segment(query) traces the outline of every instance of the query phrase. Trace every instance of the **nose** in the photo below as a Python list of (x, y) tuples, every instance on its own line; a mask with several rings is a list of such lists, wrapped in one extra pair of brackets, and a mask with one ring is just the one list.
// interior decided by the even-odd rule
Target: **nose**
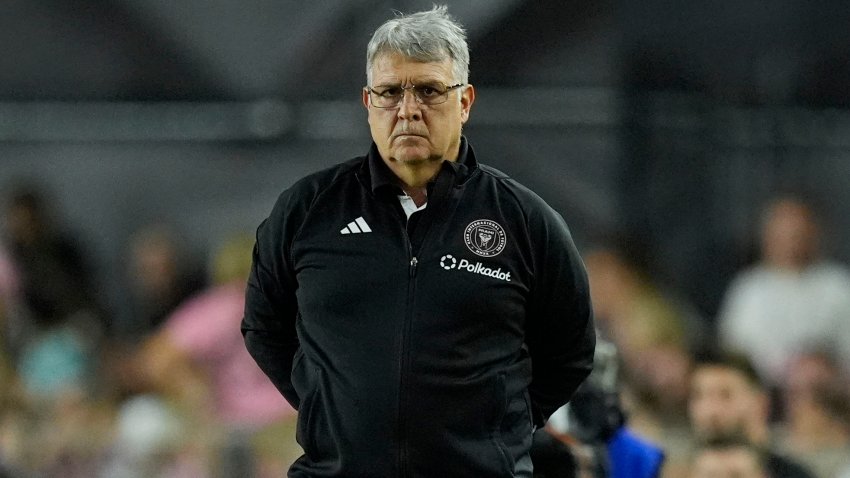
[(412, 90), (404, 90), (403, 95), (398, 107), (398, 118), (410, 121), (417, 121), (421, 119), (421, 106), (417, 100)]

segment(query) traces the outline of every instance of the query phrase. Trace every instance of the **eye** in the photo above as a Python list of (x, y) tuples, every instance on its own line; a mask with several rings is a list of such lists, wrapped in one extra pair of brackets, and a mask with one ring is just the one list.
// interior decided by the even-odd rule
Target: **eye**
[(400, 96), (403, 94), (402, 88), (398, 86), (391, 86), (393, 87), (388, 87), (382, 90), (374, 90), (378, 95), (382, 97), (389, 98)]
[(424, 98), (429, 98), (438, 96), (442, 94), (442, 90), (438, 87), (433, 85), (423, 85), (415, 87), (420, 96)]

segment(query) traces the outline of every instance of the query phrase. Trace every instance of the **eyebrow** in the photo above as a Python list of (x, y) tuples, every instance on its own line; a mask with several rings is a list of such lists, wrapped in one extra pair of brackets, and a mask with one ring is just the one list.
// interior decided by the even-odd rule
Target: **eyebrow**
[[(426, 78), (419, 80), (410, 82), (411, 84), (415, 85), (444, 84), (448, 84), (441, 80), (434, 78)], [(394, 87), (401, 86), (401, 82), (386, 82), (384, 83), (379, 83), (372, 86), (375, 88), (383, 87), (382, 88), (390, 87)]]

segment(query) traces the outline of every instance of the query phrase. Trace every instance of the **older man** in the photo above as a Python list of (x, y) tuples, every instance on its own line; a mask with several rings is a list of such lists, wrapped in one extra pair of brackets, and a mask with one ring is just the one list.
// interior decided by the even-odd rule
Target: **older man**
[(392, 18), (377, 29), (367, 47), (367, 86), (361, 92), (374, 142), (368, 154), (303, 178), (281, 195), (267, 220), (259, 227), (242, 328), (249, 351), (288, 401), (299, 410), (297, 437), (305, 452), (291, 467), (289, 477), (450, 477), (531, 477), (532, 468), (529, 456), (533, 429), (570, 398), (592, 367), (595, 338), (585, 270), (563, 219), (536, 195), (497, 170), (481, 165), (461, 132), (476, 97), (468, 80), (469, 56), (464, 31), (441, 6), (429, 11)]

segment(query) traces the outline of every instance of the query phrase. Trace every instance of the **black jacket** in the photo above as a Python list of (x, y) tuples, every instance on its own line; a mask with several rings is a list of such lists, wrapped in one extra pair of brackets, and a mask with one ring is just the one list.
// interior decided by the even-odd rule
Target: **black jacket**
[(543, 200), (499, 171), (478, 164), (464, 138), (457, 163), (446, 161), (429, 188), (428, 207), (407, 219), (399, 203), (393, 175), (373, 146), (369, 154), (304, 178), (282, 193), (268, 219), (259, 227), (242, 329), (249, 352), (299, 414), (296, 438), (306, 453), (290, 468), (290, 477), (512, 477), (528, 471), (533, 422), (540, 426), (551, 413), (566, 402), (591, 369), (595, 339), (586, 273), (564, 221)]

